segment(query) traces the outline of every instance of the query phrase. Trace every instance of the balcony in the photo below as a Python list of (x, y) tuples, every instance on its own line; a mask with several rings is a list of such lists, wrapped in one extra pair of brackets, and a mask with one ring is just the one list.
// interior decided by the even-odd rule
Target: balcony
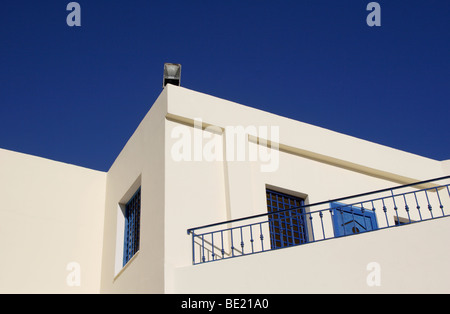
[[(265, 252), (348, 236), (356, 236), (361, 233), (374, 232), (388, 228), (401, 228), (402, 226), (445, 217), (450, 215), (450, 195), (449, 182), (450, 176), (438, 178), (414, 183), (320, 202), (252, 216), (191, 228), (186, 231), (192, 240), (192, 261), (194, 265)], [(278, 202), (276, 195), (270, 195), (268, 202)]]

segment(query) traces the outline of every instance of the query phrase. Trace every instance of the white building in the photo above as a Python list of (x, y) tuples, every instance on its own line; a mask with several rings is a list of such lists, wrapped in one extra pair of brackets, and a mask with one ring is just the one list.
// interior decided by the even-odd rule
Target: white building
[[(449, 189), (450, 161), (437, 161), (334, 132), (169, 84), (164, 89), (107, 173), (0, 149), (0, 250), (0, 293), (393, 293), (450, 292), (450, 217), (450, 193)], [(390, 188), (442, 177), (443, 179), (391, 190)], [(294, 206), (300, 208), (275, 214), (267, 213)], [(350, 198), (345, 197), (363, 193), (369, 194)], [(214, 224), (205, 228), (195, 227)]]

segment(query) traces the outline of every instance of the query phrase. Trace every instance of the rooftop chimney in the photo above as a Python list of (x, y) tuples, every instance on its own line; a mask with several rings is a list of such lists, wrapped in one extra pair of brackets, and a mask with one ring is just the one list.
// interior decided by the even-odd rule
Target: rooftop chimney
[(167, 84), (177, 85), (175, 86), (180, 86), (181, 72), (181, 64), (167, 63), (165, 63), (164, 66), (163, 89)]

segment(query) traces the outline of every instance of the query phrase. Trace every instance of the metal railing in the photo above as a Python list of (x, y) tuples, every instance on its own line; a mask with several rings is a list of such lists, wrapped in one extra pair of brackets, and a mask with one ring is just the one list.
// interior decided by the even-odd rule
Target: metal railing
[(345, 236), (399, 226), (442, 217), (450, 216), (450, 176), (438, 178), (390, 188), (305, 205), (298, 207), (231, 220), (211, 224), (188, 229), (187, 234), (192, 236), (192, 255), (193, 265), (203, 263), (252, 254)]

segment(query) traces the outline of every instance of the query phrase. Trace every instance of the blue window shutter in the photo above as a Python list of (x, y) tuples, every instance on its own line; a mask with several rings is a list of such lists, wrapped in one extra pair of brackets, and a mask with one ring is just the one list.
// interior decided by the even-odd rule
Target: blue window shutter
[(335, 235), (336, 237), (349, 235), (364, 232), (378, 229), (377, 219), (374, 211), (367, 209), (336, 202), (329, 203), (333, 214), (333, 224)]

